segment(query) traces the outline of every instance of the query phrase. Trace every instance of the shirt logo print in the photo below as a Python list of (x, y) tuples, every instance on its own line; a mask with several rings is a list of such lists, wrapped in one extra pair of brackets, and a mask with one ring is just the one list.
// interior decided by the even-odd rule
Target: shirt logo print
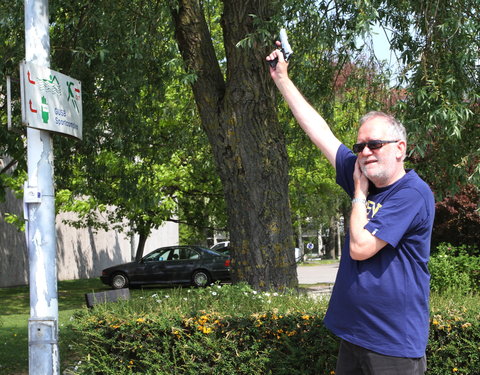
[(369, 220), (374, 217), (379, 210), (382, 206), (382, 204), (373, 202), (369, 200), (367, 203), (367, 216)]

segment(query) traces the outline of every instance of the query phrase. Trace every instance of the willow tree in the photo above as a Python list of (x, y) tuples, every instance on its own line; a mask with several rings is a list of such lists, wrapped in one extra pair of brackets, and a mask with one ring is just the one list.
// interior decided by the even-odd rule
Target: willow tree
[(278, 11), (278, 2), (265, 0), (223, 1), (222, 25), (226, 63), (225, 76), (215, 52), (211, 35), (200, 0), (180, 0), (170, 2), (175, 28), (175, 34), (187, 71), (194, 75), (192, 87), (202, 124), (211, 144), (218, 171), (223, 184), (228, 214), (228, 226), (233, 247), (234, 275), (235, 280), (243, 280), (260, 289), (291, 287), (297, 283), (292, 230), (288, 194), (288, 178), (287, 155), (283, 131), (277, 119), (272, 84), (269, 77), (265, 57), (271, 46), (256, 40), (255, 36), (241, 48), (237, 43), (258, 32), (255, 19), (268, 20)]

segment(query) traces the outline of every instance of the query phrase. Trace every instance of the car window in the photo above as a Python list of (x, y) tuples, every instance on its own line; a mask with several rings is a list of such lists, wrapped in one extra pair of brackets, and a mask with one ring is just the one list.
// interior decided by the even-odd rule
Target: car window
[(160, 252), (156, 251), (153, 252), (147, 255), (143, 258), (143, 261), (147, 262), (158, 261), (160, 256)]
[(175, 248), (176, 249), (171, 249), (169, 254), (167, 258), (165, 259), (170, 260), (176, 260), (180, 259), (180, 253), (181, 249)]
[(160, 252), (159, 253), (159, 258), (156, 260), (163, 261), (168, 260), (171, 256), (172, 249), (167, 249)]
[(190, 248), (186, 248), (188, 249), (183, 249), (185, 250), (183, 256), (185, 256), (181, 259), (199, 259), (200, 257), (200, 255), (198, 251), (194, 249)]

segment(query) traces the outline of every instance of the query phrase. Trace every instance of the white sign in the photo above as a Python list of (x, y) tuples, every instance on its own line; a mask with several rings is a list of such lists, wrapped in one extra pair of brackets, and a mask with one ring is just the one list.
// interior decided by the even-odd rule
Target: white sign
[(20, 63), (20, 70), (22, 97), (22, 122), (29, 127), (66, 134), (77, 138), (82, 139), (82, 94), (80, 81), (74, 79), (56, 71), (27, 62)]

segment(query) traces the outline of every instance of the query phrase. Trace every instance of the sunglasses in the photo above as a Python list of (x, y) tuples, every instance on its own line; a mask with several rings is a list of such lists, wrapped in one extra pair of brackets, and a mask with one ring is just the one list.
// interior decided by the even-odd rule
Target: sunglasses
[(394, 143), (399, 142), (399, 140), (393, 140), (389, 141), (381, 140), (372, 140), (367, 142), (359, 143), (353, 145), (353, 152), (358, 154), (362, 152), (366, 146), (371, 150), (374, 150), (382, 148), (385, 144)]

